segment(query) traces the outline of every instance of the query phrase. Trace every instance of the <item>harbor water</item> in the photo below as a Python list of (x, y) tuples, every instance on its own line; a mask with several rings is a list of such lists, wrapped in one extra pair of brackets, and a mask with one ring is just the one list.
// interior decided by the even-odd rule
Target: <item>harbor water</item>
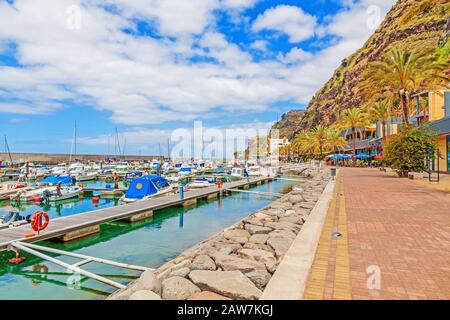
[[(177, 207), (168, 208), (156, 211), (153, 217), (141, 222), (133, 223), (112, 222), (101, 225), (101, 233), (68, 243), (58, 243), (46, 241), (37, 244), (112, 260), (155, 268), (179, 255), (183, 251), (269, 204), (274, 198), (255, 194), (233, 193), (232, 195), (216, 200), (202, 200), (195, 206), (187, 208)], [(0, 256), (0, 299), (103, 299), (113, 292), (114, 288), (76, 274), (68, 275), (66, 270), (51, 263), (26, 254), (27, 260), (18, 266), (8, 264), (7, 259), (12, 256), (12, 252), (2, 252)], [(138, 272), (92, 263), (82, 268), (105, 276), (115, 281), (125, 284), (139, 276)], [(92, 206), (90, 199), (75, 199), (72, 207), (58, 210), (52, 207), (49, 211), (52, 217), (74, 214)], [(270, 192), (280, 192), (295, 182), (280, 180), (275, 181), (251, 188), (255, 191)], [(102, 199), (99, 206), (114, 206), (114, 200)], [(72, 258), (52, 255), (71, 264), (80, 261)], [(31, 212), (35, 209), (25, 209)]]

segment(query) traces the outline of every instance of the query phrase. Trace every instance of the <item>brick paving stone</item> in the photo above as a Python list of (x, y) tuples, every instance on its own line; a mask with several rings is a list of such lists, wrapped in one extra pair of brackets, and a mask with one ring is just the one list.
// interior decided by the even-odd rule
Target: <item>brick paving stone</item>
[[(370, 299), (450, 299), (450, 193), (405, 179), (392, 176), (374, 169), (342, 168), (338, 176), (335, 193), (342, 192), (342, 199), (338, 196), (331, 204), (335, 206), (334, 211), (330, 208), (333, 230), (345, 231), (342, 238), (330, 240), (326, 238), (330, 225), (323, 233), (319, 243), (330, 247), (321, 251), (327, 252), (328, 263), (325, 281), (321, 281), (322, 287), (316, 288), (322, 292), (318, 298), (331, 299)], [(368, 283), (377, 284), (370, 279), (379, 270), (381, 275), (380, 288), (368, 289)], [(312, 268), (316, 267), (317, 255)]]

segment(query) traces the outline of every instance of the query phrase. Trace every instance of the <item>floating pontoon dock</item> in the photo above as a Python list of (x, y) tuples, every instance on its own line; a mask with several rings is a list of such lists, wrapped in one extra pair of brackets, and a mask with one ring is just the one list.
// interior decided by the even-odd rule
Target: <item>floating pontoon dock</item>
[[(0, 251), (7, 249), (11, 243), (19, 241), (22, 243), (32, 243), (43, 240), (66, 236), (72, 234), (69, 238), (74, 239), (82, 236), (91, 234), (99, 231), (99, 224), (117, 220), (131, 219), (131, 221), (135, 221), (142, 217), (149, 217), (154, 210), (165, 208), (178, 205), (186, 205), (195, 204), (197, 199), (218, 197), (216, 196), (222, 191), (216, 186), (207, 188), (192, 190), (184, 193), (184, 199), (180, 199), (178, 194), (151, 199), (120, 206), (107, 208), (55, 219), (51, 220), (49, 226), (38, 235), (31, 237), (25, 237), (25, 235), (32, 233), (30, 226), (26, 225), (8, 229), (0, 230)], [(233, 189), (244, 188), (248, 186), (271, 181), (273, 178), (263, 177), (258, 177), (223, 184), (222, 188), (226, 191), (226, 189)], [(133, 217), (138, 217), (134, 220)]]

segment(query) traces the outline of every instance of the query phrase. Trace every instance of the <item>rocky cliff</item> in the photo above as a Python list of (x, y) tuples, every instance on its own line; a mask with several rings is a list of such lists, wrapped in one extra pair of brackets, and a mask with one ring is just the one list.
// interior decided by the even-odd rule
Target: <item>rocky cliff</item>
[(450, 34), (450, 2), (446, 0), (399, 0), (388, 13), (385, 19), (376, 31), (367, 41), (363, 47), (351, 56), (343, 60), (341, 65), (337, 69), (332, 77), (314, 96), (310, 102), (306, 111), (298, 120), (298, 111), (287, 113), (281, 121), (275, 124), (274, 128), (278, 128), (284, 137), (292, 137), (302, 129), (310, 128), (320, 124), (329, 125), (335, 122), (342, 111), (349, 108), (361, 106), (364, 98), (356, 92), (356, 85), (363, 80), (363, 73), (369, 62), (381, 59), (386, 53), (395, 48), (419, 49), (431, 53), (440, 47), (444, 50), (448, 48), (448, 38)]

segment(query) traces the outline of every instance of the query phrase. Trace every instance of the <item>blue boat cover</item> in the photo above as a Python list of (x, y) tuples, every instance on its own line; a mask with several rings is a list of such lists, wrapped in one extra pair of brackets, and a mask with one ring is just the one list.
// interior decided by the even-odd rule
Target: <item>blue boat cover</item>
[(168, 181), (164, 178), (156, 175), (148, 175), (150, 176), (145, 176), (132, 180), (130, 186), (127, 191), (125, 195), (126, 199), (141, 199), (147, 196), (155, 194), (159, 191), (158, 190), (169, 185)]
[(191, 168), (187, 167), (181, 167), (179, 171), (182, 172), (191, 172), (192, 171)]
[(220, 167), (218, 168), (217, 168), (212, 172), (215, 174), (221, 174), (225, 173), (225, 172), (224, 168)]
[(69, 184), (73, 183), (71, 176), (49, 176), (40, 181), (40, 183), (53, 184), (61, 183), (62, 184)]

